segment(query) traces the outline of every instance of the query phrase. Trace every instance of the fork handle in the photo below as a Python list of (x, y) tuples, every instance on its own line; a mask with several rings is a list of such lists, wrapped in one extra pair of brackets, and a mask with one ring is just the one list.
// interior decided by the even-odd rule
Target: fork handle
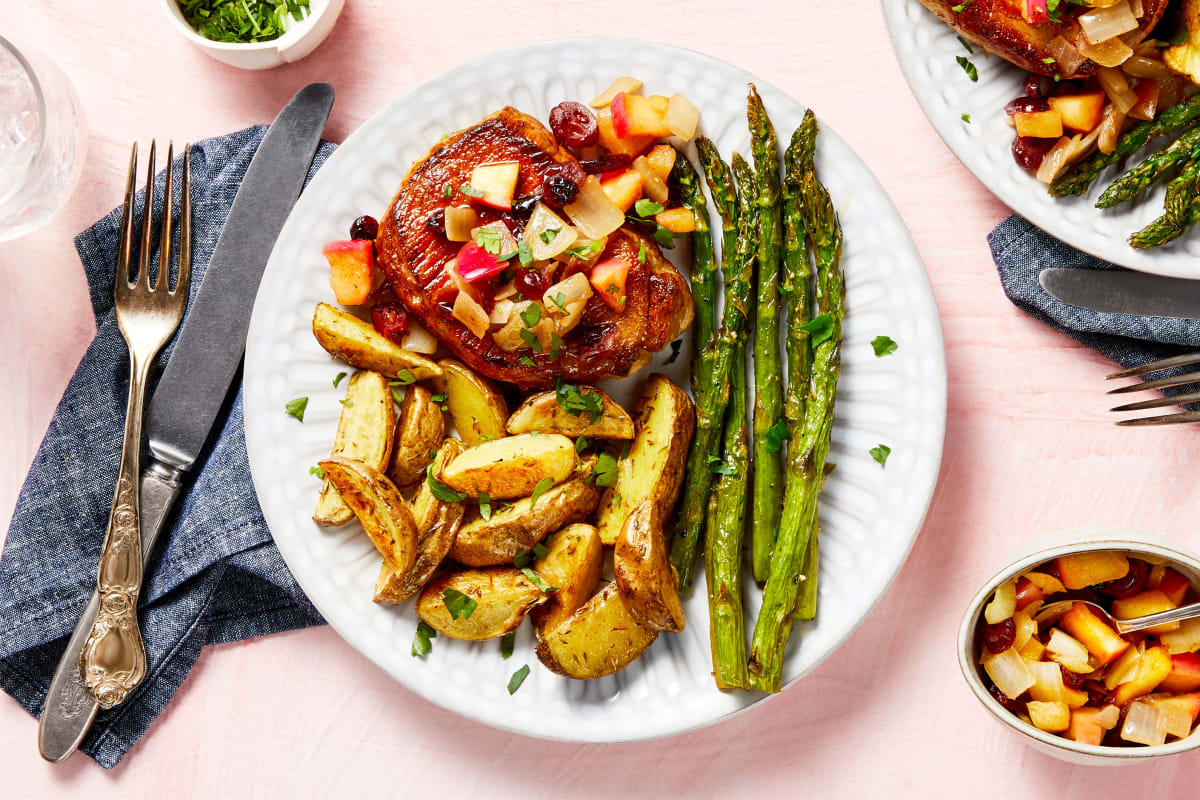
[(137, 621), (137, 604), (143, 577), (143, 561), (140, 522), (139, 464), (142, 439), (143, 409), (151, 360), (131, 351), (131, 373), (123, 447), (115, 493), (98, 568), (98, 589), (99, 603), (96, 619), (80, 655), (80, 670), (83, 682), (98, 704), (106, 709), (121, 703), (146, 674), (146, 656)]
[(1113, 620), (1119, 634), (1134, 632), (1154, 627), (1159, 625), (1190, 620), (1200, 617), (1200, 603), (1193, 603), (1181, 607), (1125, 620)]

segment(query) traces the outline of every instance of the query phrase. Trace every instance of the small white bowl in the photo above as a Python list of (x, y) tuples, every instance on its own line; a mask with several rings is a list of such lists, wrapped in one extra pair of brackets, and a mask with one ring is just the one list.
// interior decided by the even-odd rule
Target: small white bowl
[(329, 34), (342, 10), (345, 0), (310, 0), (309, 14), (301, 21), (289, 20), (290, 24), (283, 35), (275, 40), (251, 43), (228, 43), (209, 40), (189, 25), (175, 0), (161, 0), (160, 5), (176, 30), (208, 55), (222, 62), (242, 69), (255, 70), (267, 69), (300, 60), (311, 53)]
[(1113, 526), (1088, 526), (1064, 531), (1051, 535), (1038, 543), (1042, 548), (1012, 561), (987, 580), (969, 604), (959, 629), (958, 644), (959, 665), (969, 687), (992, 716), (1034, 748), (1053, 757), (1076, 764), (1109, 766), (1139, 763), (1200, 748), (1200, 730), (1195, 730), (1188, 737), (1162, 745), (1118, 747), (1083, 744), (1038, 729), (1003, 707), (988, 692), (982, 667), (979, 663), (979, 646), (976, 632), (984, 609), (998, 587), (1006, 581), (1059, 556), (1102, 550), (1116, 550), (1157, 563), (1162, 562), (1174, 568), (1195, 585), (1200, 585), (1200, 559), (1179, 550), (1174, 543), (1132, 529)]

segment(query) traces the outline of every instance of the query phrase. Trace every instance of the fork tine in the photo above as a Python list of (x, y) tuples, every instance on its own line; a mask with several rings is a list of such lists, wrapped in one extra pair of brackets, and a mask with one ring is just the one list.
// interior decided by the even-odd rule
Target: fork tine
[(1193, 372), (1177, 376), (1146, 381), (1123, 386), (1109, 391), (1108, 394), (1122, 394), (1137, 391), (1162, 388), (1200, 382), (1200, 372)]
[(190, 144), (185, 144), (182, 167), (181, 186), (181, 203), (180, 236), (178, 266), (176, 284), (172, 294), (180, 292), (187, 298), (189, 291), (191, 256), (191, 204), (190, 181)]
[(170, 288), (170, 258), (172, 246), (172, 215), (173, 193), (173, 141), (169, 141), (166, 163), (164, 190), (164, 204), (162, 218), (160, 240), (160, 262), (155, 283), (152, 289), (156, 290), (161, 287), (169, 292)]
[(156, 144), (153, 138), (148, 157), (146, 186), (145, 190), (143, 220), (141, 232), (141, 242), (137, 281), (139, 287), (148, 289), (150, 287), (149, 278), (150, 254), (152, 237), (152, 220), (154, 196), (154, 181), (156, 154)]
[(1116, 407), (1109, 409), (1114, 412), (1142, 410), (1174, 406), (1181, 406), (1186, 404), (1200, 401), (1200, 392), (1189, 393), (1137, 402)]
[(1140, 375), (1186, 365), (1200, 363), (1200, 352), (1174, 356), (1110, 374), (1105, 377), (1109, 380)]
[(1200, 412), (1192, 411), (1180, 413), (1117, 421), (1117, 426), (1155, 426), (1182, 423), (1200, 422)]
[(132, 288), (129, 269), (133, 236), (132, 231), (134, 199), (136, 184), (137, 150), (139, 149), (135, 141), (132, 146), (124, 200), (122, 208), (116, 276), (116, 286), (118, 290)]

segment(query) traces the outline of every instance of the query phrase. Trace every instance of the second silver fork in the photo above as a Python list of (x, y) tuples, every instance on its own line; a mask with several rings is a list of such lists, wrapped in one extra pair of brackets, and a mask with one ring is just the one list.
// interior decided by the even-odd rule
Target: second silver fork
[[(1162, 371), (1193, 365), (1200, 364), (1200, 353), (1191, 353), (1171, 357), (1108, 375), (1107, 380), (1146, 375)], [(1143, 390), (1154, 390), (1200, 383), (1200, 372), (1193, 371), (1178, 375), (1148, 380), (1119, 387), (1108, 392), (1117, 395)], [(1115, 412), (1135, 411), (1180, 406), (1200, 401), (1200, 391), (1192, 391), (1118, 406), (1109, 410)], [(1115, 424), (1123, 426), (1153, 426), (1169, 424), (1200, 422), (1200, 411), (1185, 411), (1177, 413), (1121, 420)]]
[(150, 276), (155, 163), (155, 145), (152, 141), (149, 153), (140, 246), (136, 275), (131, 277), (130, 266), (134, 236), (134, 198), (136, 186), (137, 144), (133, 145), (122, 213), (114, 292), (116, 317), (130, 353), (130, 379), (123, 447), (116, 488), (98, 570), (99, 611), (79, 660), (82, 681), (99, 705), (105, 709), (121, 703), (146, 675), (146, 655), (137, 620), (137, 605), (143, 579), (139, 491), (144, 401), (153, 359), (178, 328), (189, 296), (191, 249), (190, 152), (185, 145), (182, 172), (179, 257), (175, 288), (169, 286), (172, 235), (173, 145), (169, 145), (161, 226), (159, 267), (153, 284)]

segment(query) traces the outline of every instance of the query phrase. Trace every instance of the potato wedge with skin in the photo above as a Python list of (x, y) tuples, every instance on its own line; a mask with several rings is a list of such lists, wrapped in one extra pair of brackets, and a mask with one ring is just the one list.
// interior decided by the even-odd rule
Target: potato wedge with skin
[(413, 384), (407, 388), (399, 419), (397, 423), (391, 463), (387, 475), (398, 486), (405, 488), (425, 478), (427, 468), (433, 460), (432, 453), (440, 448), (445, 437), (445, 423), (440, 404), (432, 401), (433, 393), (421, 385)]
[(563, 620), (572, 614), (594, 594), (598, 585), (603, 565), (603, 548), (598, 532), (593, 526), (585, 524), (573, 524), (553, 534), (546, 541), (547, 554), (534, 562), (533, 569), (546, 584), (557, 588), (546, 603), (533, 610), (530, 617), (536, 629), (552, 630)]
[(484, 491), (494, 500), (507, 500), (531, 496), (538, 484), (547, 479), (556, 484), (566, 479), (577, 468), (578, 460), (573, 441), (559, 434), (524, 434), (481, 443), (469, 448), (442, 468), (436, 475), (439, 480), (456, 491), (475, 497)]
[[(387, 379), (379, 372), (361, 371), (354, 374), (348, 382), (331, 455), (355, 459), (381, 470), (386, 466), (394, 445), (395, 410)], [(354, 514), (330, 481), (325, 479), (312, 519), (320, 525), (329, 526), (345, 524), (354, 518)]]
[(397, 574), (405, 574), (414, 562), (418, 546), (419, 537), (415, 521), (409, 508), (398, 490), (382, 472), (360, 461), (335, 456), (318, 463), (357, 517), (368, 536), (382, 555), (386, 564)]
[(540, 662), (553, 672), (577, 679), (597, 678), (614, 673), (631, 663), (653, 644), (658, 632), (641, 625), (631, 614), (622, 599), (615, 583), (609, 583), (597, 594), (553, 629), (542, 632), (535, 649)]
[(582, 462), (571, 478), (540, 495), (535, 505), (527, 498), (518, 499), (508, 507), (493, 511), (489, 519), (478, 517), (470, 520), (460, 527), (450, 554), (451, 559), (468, 566), (510, 565), (516, 556), (530, 552), (535, 544), (569, 524), (583, 521), (594, 511), (601, 493), (589, 478), (597, 460), (593, 455)]
[(404, 350), (376, 331), (372, 325), (327, 303), (319, 303), (315, 309), (312, 326), (314, 335), (321, 346), (332, 355), (357, 368), (377, 371), (390, 378), (397, 378), (405, 369), (416, 381), (441, 376), (441, 369), (435, 362), (416, 353)]
[(646, 627), (657, 631), (680, 632), (685, 628), (684, 612), (678, 595), (676, 575), (670, 560), (669, 547), (654, 500), (647, 499), (637, 506), (628, 517), (615, 546), (614, 557), (615, 581), (623, 601), (633, 617)]
[(445, 404), (459, 435), (466, 444), (472, 446), (481, 442), (498, 439), (505, 435), (504, 426), (508, 416), (508, 408), (503, 396), (491, 381), (475, 373), (460, 362), (446, 358), (437, 364), (441, 374), (433, 381), (438, 392), (446, 395)]
[[(477, 569), (445, 574), (435, 579), (426, 586), (417, 601), (416, 608), (418, 616), (441, 634), (456, 639), (476, 641), (492, 639), (515, 630), (521, 623), (530, 609), (546, 601), (547, 595), (517, 568), (501, 568)], [(447, 607), (443, 592), (453, 589), (475, 600), (477, 605), (470, 615), (455, 619)]]
[[(395, 573), (385, 561), (381, 566), (373, 598), (375, 602), (401, 603), (414, 596), (429, 580), (450, 551), (465, 513), (464, 502), (447, 502), (435, 497), (427, 481), (423, 480), (411, 506), (419, 537), (416, 555), (412, 567), (402, 575)], [(458, 439), (446, 439), (434, 462), (452, 460), (465, 447)]]
[(542, 392), (529, 396), (507, 420), (506, 429), (510, 435), (538, 431), (545, 433), (558, 433), (574, 438), (582, 436), (589, 438), (630, 439), (634, 436), (634, 424), (629, 414), (606, 393), (594, 386), (580, 385), (578, 389), (582, 395), (599, 395), (603, 405), (599, 418), (595, 419), (588, 413), (577, 415), (571, 414), (560, 404), (555, 391)]
[(606, 491), (601, 501), (597, 524), (603, 542), (608, 546), (615, 543), (631, 511), (647, 498), (654, 500), (660, 519), (667, 519), (672, 511), (683, 481), (687, 455), (695, 428), (695, 415), (692, 401), (683, 390), (661, 373), (650, 376), (642, 390), (634, 436), (628, 455), (618, 463), (616, 483)]

